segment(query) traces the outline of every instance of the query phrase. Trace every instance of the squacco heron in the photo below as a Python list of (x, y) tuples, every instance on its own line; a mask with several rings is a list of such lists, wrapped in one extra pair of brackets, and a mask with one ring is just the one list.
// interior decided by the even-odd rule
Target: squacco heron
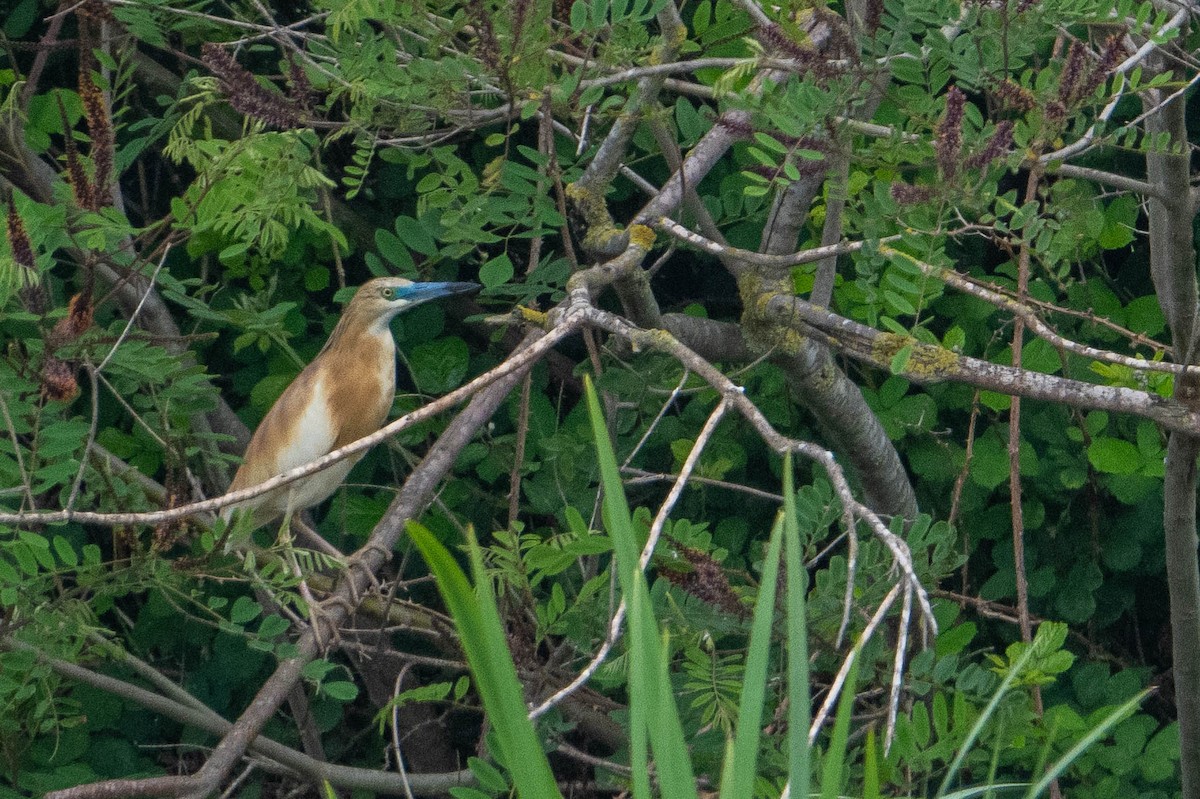
[[(376, 431), (383, 425), (392, 406), (395, 392), (395, 344), (389, 324), (396, 315), (430, 300), (474, 291), (479, 287), (472, 283), (440, 282), (417, 283), (396, 276), (371, 280), (358, 289), (322, 350), (282, 393), (255, 430), (229, 491), (243, 490), (310, 462)], [(251, 512), (254, 527), (316, 505), (332, 494), (364, 453), (360, 452), (302, 479), (224, 509), (222, 516), (228, 522), (239, 509)]]

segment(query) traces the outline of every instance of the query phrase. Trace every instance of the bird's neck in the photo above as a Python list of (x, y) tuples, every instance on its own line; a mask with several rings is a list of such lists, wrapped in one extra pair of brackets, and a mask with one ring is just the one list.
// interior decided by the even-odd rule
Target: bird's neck
[(395, 314), (365, 314), (350, 306), (343, 314), (322, 351), (346, 351), (353, 352), (360, 349), (369, 342), (373, 342), (377, 346), (382, 346), (394, 353), (395, 346), (389, 324)]

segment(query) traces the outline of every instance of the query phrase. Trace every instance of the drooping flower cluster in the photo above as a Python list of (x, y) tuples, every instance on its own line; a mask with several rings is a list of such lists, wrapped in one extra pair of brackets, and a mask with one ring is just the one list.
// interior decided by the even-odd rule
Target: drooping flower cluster
[(208, 42), (202, 46), (202, 59), (220, 82), (222, 91), (226, 96), (231, 106), (240, 113), (261, 121), (269, 126), (280, 129), (290, 129), (298, 126), (300, 122), (296, 107), (283, 96), (262, 86), (251, 73), (239, 64), (234, 57), (219, 44)]

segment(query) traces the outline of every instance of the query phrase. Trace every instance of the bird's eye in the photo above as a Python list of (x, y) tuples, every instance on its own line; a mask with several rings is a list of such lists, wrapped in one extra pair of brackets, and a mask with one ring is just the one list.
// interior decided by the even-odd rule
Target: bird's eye
[(395, 292), (394, 288), (390, 287), (383, 287), (380, 291), (381, 295), (385, 300), (389, 300), (393, 299)]

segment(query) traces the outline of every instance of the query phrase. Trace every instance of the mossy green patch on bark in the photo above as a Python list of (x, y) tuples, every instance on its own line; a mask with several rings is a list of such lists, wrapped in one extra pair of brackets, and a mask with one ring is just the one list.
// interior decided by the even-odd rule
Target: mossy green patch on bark
[(911, 347), (910, 353), (903, 369), (904, 374), (924, 382), (941, 379), (956, 372), (959, 362), (959, 356), (946, 348), (920, 342), (913, 337), (889, 333), (879, 333), (872, 343), (871, 360), (882, 366), (890, 366), (894, 357), (906, 347)]
[(624, 236), (624, 231), (613, 222), (603, 198), (600, 194), (578, 183), (571, 183), (566, 188), (566, 194), (584, 221), (587, 228), (582, 240), (584, 248), (593, 253), (604, 253), (613, 254), (624, 246), (616, 247), (615, 242)]
[(640, 248), (645, 251), (649, 251), (653, 245), (656, 238), (655, 232), (648, 226), (639, 224), (635, 224), (628, 229), (629, 239), (631, 244)]
[(738, 278), (739, 293), (743, 303), (743, 313), (742, 322), (744, 334), (751, 347), (760, 352), (775, 351), (790, 355), (798, 355), (807, 338), (793, 327), (772, 322), (769, 313), (769, 303), (776, 296), (794, 296), (790, 279), (771, 279), (752, 272), (746, 272)]

